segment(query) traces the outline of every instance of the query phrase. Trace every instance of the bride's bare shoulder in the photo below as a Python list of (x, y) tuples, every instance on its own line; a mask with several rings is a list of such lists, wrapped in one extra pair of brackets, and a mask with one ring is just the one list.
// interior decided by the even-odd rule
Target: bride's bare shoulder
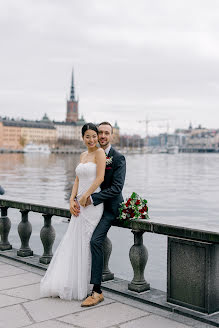
[(105, 154), (104, 150), (101, 148), (99, 148), (95, 151), (99, 154)]
[(80, 161), (87, 155), (87, 151), (83, 152), (80, 154)]
[(106, 156), (104, 150), (102, 148), (98, 148), (95, 153), (95, 162), (98, 163), (102, 163), (106, 161)]

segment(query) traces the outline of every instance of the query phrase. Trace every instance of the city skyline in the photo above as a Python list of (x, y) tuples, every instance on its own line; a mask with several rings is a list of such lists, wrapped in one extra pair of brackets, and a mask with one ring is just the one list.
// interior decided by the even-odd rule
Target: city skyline
[(194, 127), (200, 125), (209, 128), (217, 128), (219, 100), (218, 94), (219, 82), (219, 50), (218, 41), (219, 26), (217, 14), (218, 4), (215, 0), (208, 4), (204, 1), (153, 1), (140, 1), (135, 4), (131, 1), (113, 1), (109, 3), (95, 0), (78, 2), (65, 0), (61, 2), (48, 0), (38, 2), (23, 0), (18, 2), (11, 0), (0, 2), (0, 19), (2, 47), (1, 55), (2, 71), (0, 78), (0, 116), (19, 117), (36, 120), (42, 118), (45, 111), (51, 120), (64, 121), (66, 112), (66, 100), (69, 96), (72, 66), (74, 67), (75, 83), (75, 93), (79, 98), (79, 117), (83, 114), (87, 121), (99, 121), (108, 120), (113, 123), (117, 120), (122, 134), (129, 132), (131, 126), (133, 132), (145, 136), (145, 124), (137, 122), (146, 119), (152, 120), (148, 127), (150, 135), (165, 131), (169, 125), (170, 132), (177, 128), (188, 128), (190, 121)]

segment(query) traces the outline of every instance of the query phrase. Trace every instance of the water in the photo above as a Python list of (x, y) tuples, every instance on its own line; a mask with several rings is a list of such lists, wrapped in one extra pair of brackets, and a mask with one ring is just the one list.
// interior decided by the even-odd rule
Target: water
[[(137, 154), (135, 155), (126, 155), (127, 163), (127, 175), (123, 193), (126, 198), (134, 191), (148, 200), (149, 214), (153, 221), (213, 231), (219, 231), (219, 204), (218, 200), (219, 190), (219, 154), (179, 154), (175, 155), (161, 154), (149, 154), (143, 155)], [(75, 175), (75, 168), (79, 161), (79, 155), (52, 154), (48, 155), (32, 154), (0, 154), (0, 183), (6, 191), (5, 198), (68, 208), (68, 201)], [(160, 235), (144, 233), (144, 243), (148, 248), (149, 258), (145, 273), (146, 280), (155, 288), (166, 290), (166, 283), (167, 237)], [(128, 256), (130, 247), (133, 243), (133, 236), (130, 230), (112, 227), (108, 233), (113, 245), (113, 250), (110, 261), (110, 267), (116, 276), (131, 280), (133, 275)], [(42, 216), (36, 213), (30, 213), (29, 218), (33, 227), (30, 245), (36, 254), (42, 254), (42, 246), (39, 235), (43, 222)], [(20, 221), (20, 214), (17, 210), (9, 209), (9, 216), (12, 222), (12, 227), (9, 238), (14, 247), (19, 248), (20, 244), (17, 232), (17, 226)], [(57, 233), (54, 249), (56, 248), (68, 226), (61, 218), (53, 217), (53, 224)]]

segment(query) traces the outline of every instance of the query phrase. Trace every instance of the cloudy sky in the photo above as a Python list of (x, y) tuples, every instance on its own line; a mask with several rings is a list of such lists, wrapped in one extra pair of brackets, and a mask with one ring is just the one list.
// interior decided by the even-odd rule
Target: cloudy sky
[(99, 121), (108, 120), (114, 123), (116, 119), (123, 133), (145, 133), (145, 124), (137, 121), (149, 119), (149, 133), (165, 132), (169, 126), (170, 131), (177, 127), (188, 127), (190, 120), (195, 127), (199, 124), (211, 128), (219, 127), (219, 0), (109, 0), (0, 0), (0, 57), (1, 61), (0, 80), (0, 116), (19, 117), (30, 119), (40, 119), (46, 112), (51, 120), (64, 120), (66, 112), (66, 99), (69, 95), (72, 67), (74, 67), (76, 92), (79, 96), (79, 110), (87, 121)]

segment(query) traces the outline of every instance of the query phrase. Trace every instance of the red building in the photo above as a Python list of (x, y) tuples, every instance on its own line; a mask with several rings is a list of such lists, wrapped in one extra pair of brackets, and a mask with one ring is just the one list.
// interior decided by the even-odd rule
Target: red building
[(75, 97), (74, 80), (74, 75), (72, 70), (72, 80), (70, 92), (70, 98), (71, 99), (67, 100), (67, 107), (66, 122), (77, 122), (78, 120), (78, 99), (77, 101)]

